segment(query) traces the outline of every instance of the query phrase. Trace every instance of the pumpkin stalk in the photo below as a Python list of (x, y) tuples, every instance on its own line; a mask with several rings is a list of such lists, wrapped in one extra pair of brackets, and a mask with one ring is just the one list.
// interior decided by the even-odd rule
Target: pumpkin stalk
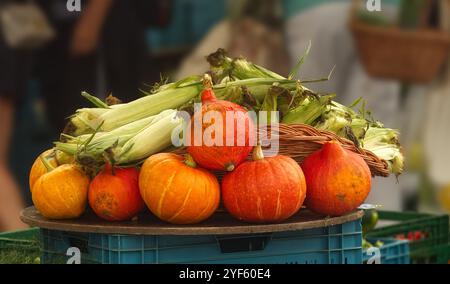
[(337, 158), (346, 155), (346, 153), (342, 147), (339, 142), (335, 141), (330, 141), (326, 143), (325, 143), (322, 150), (322, 153), (330, 157)]
[(258, 144), (254, 149), (252, 155), (253, 160), (256, 161), (263, 160), (264, 158), (264, 156), (262, 148), (259, 142)]
[[(58, 158), (58, 151), (55, 149), (53, 149), (51, 153), (45, 157), (50, 157), (50, 158), (54, 159), (54, 160), (56, 164), (56, 166), (60, 166), (61, 164)], [(44, 159), (48, 160), (46, 158)]]
[(55, 149), (54, 154), (54, 158), (58, 166), (60, 165), (67, 164), (71, 163), (74, 157), (61, 151)]
[(48, 161), (48, 160), (41, 155), (40, 157), (39, 157), (41, 161), (47, 170), (47, 172), (50, 172), (54, 170), (56, 168), (52, 166)]
[(196, 168), (197, 166), (197, 164), (191, 155), (187, 154), (185, 157), (184, 163), (188, 166), (192, 168)]
[(231, 172), (235, 169), (235, 165), (232, 163), (228, 164), (226, 167), (226, 171)]
[(112, 177), (116, 175), (115, 171), (115, 167), (113, 165), (111, 161), (107, 161), (105, 164), (104, 168), (104, 172), (106, 173), (110, 173)]
[(204, 103), (209, 102), (217, 100), (217, 99), (212, 89), (213, 87), (212, 79), (210, 75), (209, 74), (205, 74), (202, 81), (204, 89), (201, 94), (201, 99), (203, 104)]

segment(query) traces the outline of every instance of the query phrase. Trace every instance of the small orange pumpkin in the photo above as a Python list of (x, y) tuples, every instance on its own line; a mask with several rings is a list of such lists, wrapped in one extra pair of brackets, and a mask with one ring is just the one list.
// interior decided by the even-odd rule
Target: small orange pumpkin
[(51, 167), (55, 168), (62, 164), (71, 163), (75, 160), (73, 157), (55, 149), (49, 149), (39, 155), (34, 162), (31, 168), (29, 176), (29, 186), (31, 193), (34, 184), (40, 177), (48, 172), (47, 168), (42, 161), (42, 157), (46, 160)]
[(232, 172), (226, 174), (223, 179), (222, 184), (222, 192), (223, 202), (227, 210), (238, 219), (248, 222), (257, 223), (280, 222), (287, 219), (297, 212), (303, 204), (307, 191), (305, 179), (302, 170), (295, 160), (289, 157), (280, 155), (272, 157), (264, 158), (260, 144), (254, 149), (253, 156), (253, 161), (247, 161), (243, 163)]
[(198, 167), (190, 155), (187, 155), (185, 159), (181, 156), (171, 153), (161, 153), (151, 156), (146, 160), (141, 169), (139, 179), (139, 185), (142, 198), (151, 212), (161, 219), (168, 222), (176, 224), (191, 224), (200, 222), (210, 217), (218, 207), (220, 199), (220, 191), (219, 184), (216, 177), (206, 170)]
[(29, 178), (29, 185), (31, 193), (34, 184), (40, 177), (48, 172), (47, 168), (46, 167), (42, 161), (42, 158), (46, 159), (51, 166), (53, 167), (57, 167), (58, 165), (57, 161), (55, 157), (55, 153), (54, 149), (49, 149), (39, 155), (34, 162), (30, 171)]
[(32, 190), (32, 200), (37, 210), (45, 217), (49, 219), (67, 219), (76, 218), (83, 214), (86, 208), (89, 183), (89, 178), (76, 164), (66, 164), (58, 167), (41, 176), (33, 185)]
[(89, 187), (88, 198), (89, 204), (93, 211), (101, 218), (110, 221), (121, 221), (128, 220), (137, 215), (144, 207), (144, 203), (141, 197), (138, 184), (139, 172), (136, 168), (113, 168), (107, 163), (104, 170), (97, 175), (91, 182)]
[(338, 216), (345, 214), (354, 210), (364, 202), (370, 191), (371, 187), (371, 173), (369, 168), (363, 158), (353, 152), (346, 150), (336, 141), (325, 143), (321, 150), (317, 151), (308, 157), (303, 161), (302, 166), (307, 181), (308, 192), (305, 203), (310, 210), (323, 215)]

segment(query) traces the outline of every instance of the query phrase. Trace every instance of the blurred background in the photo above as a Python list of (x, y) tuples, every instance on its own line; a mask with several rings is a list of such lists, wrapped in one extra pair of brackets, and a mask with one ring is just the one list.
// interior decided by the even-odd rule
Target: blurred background
[(0, 231), (18, 229), (23, 226), (18, 219), (20, 209), (31, 204), (28, 182), (28, 172), (36, 156), (50, 147), (64, 127), (64, 120), (78, 108), (90, 105), (79, 96), (82, 89), (103, 98), (111, 93), (126, 102), (140, 97), (138, 89), (143, 89), (165, 77), (175, 80), (191, 74), (201, 74), (209, 68), (204, 57), (222, 47), (234, 56), (241, 56), (284, 75), (288, 74), (311, 41), (313, 49), (296, 77), (303, 79), (323, 78), (336, 66), (330, 81), (307, 86), (320, 92), (337, 92), (337, 100), (348, 105), (359, 97), (364, 97), (375, 118), (382, 120), (387, 127), (400, 129), (407, 165), (405, 173), (399, 177), (376, 178), (368, 203), (383, 205), (383, 209), (402, 211), (450, 212), (450, 154), (448, 143), (450, 139), (450, 68), (448, 56), (450, 45), (450, 0), (383, 0), (367, 5), (366, 1), (336, 0), (151, 0), (101, 0), (81, 1), (81, 12), (67, 10), (67, 0), (24, 1), (0, 0)]

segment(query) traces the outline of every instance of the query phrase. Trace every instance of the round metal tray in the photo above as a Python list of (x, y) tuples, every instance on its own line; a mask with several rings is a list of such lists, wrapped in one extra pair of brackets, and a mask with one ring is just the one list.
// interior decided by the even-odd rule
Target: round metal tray
[(272, 232), (293, 231), (324, 227), (337, 225), (356, 220), (363, 216), (363, 211), (358, 210), (343, 216), (337, 217), (324, 217), (316, 214), (306, 209), (302, 209), (295, 215), (284, 222), (276, 224), (251, 224), (242, 222), (235, 219), (229, 214), (223, 211), (218, 211), (209, 219), (199, 224), (191, 225), (175, 225), (163, 222), (148, 212), (139, 215), (135, 220), (123, 222), (108, 222), (99, 218), (90, 210), (78, 219), (66, 220), (50, 220), (45, 218), (33, 207), (28, 207), (21, 212), (21, 220), (31, 226), (54, 230), (76, 232), (111, 234), (146, 235), (217, 235), (240, 234), (268, 233)]

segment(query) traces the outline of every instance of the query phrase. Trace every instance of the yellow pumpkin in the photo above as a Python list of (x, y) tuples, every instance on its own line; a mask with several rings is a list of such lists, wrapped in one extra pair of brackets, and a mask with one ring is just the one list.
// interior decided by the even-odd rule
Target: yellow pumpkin
[(55, 168), (62, 164), (66, 164), (71, 163), (75, 160), (73, 157), (55, 149), (49, 149), (39, 155), (34, 162), (31, 168), (29, 176), (29, 186), (31, 193), (34, 184), (40, 177), (48, 172), (47, 168), (42, 161), (42, 158), (46, 159), (46, 160), (51, 167)]
[(183, 157), (170, 153), (159, 153), (148, 158), (143, 165), (140, 172), (139, 180), (139, 184), (141, 195), (147, 206), (153, 214), (165, 221), (176, 224), (191, 224), (200, 222), (210, 217), (218, 207), (220, 199), (220, 188), (216, 177), (211, 173), (204, 169), (197, 167), (193, 159), (188, 155), (185, 160)]
[(58, 167), (41, 176), (34, 184), (32, 188), (32, 200), (37, 210), (45, 217), (49, 219), (69, 219), (78, 217), (84, 213), (87, 203), (88, 189), (90, 181), (88, 176), (75, 164), (66, 164)]
[(57, 161), (54, 154), (54, 149), (49, 149), (39, 155), (34, 162), (30, 171), (29, 178), (29, 185), (31, 193), (34, 184), (40, 177), (48, 172), (48, 170), (42, 161), (42, 158), (47, 159), (48, 163), (53, 167), (57, 167), (58, 165)]

